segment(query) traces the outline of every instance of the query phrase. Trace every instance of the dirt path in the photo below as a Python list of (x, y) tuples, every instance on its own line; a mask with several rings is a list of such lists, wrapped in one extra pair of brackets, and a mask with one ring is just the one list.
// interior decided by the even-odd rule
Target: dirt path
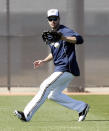
[[(36, 95), (39, 89), (40, 88), (28, 88), (24, 87), (26, 88), (12, 88), (11, 91), (8, 91), (7, 88), (0, 88), (0, 96), (29, 96), (27, 95), (32, 96)], [(109, 95), (109, 88), (86, 88), (86, 91), (84, 92), (72, 92), (64, 91), (63, 93), (67, 94), (68, 95)]]

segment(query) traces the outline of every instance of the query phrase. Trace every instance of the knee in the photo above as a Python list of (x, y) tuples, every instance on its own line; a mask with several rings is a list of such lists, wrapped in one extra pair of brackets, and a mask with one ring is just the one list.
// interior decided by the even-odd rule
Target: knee
[(53, 100), (53, 98), (54, 98), (52, 94), (51, 93), (48, 95), (48, 99)]
[(48, 95), (48, 99), (56, 101), (59, 95), (60, 94), (52, 92)]

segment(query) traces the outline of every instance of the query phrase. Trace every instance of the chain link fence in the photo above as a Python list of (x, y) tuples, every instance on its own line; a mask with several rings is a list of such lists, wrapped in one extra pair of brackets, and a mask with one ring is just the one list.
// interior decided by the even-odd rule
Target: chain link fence
[[(62, 19), (61, 18), (62, 23), (68, 26), (72, 25), (68, 25), (68, 19), (67, 18), (69, 11), (67, 7), (67, 0), (54, 1), (48, 0), (42, 0), (38, 1), (30, 0), (0, 0), (0, 87), (39, 87), (40, 83), (53, 71), (53, 66), (50, 70), (50, 65), (43, 66), (39, 69), (35, 70), (33, 68), (33, 61), (37, 59), (42, 59), (48, 54), (49, 50), (43, 43), (41, 38), (41, 34), (44, 30), (48, 30), (48, 26), (46, 18), (46, 11), (50, 8), (57, 8), (60, 10)], [(105, 5), (96, 5), (97, 0), (96, 1), (84, 0), (84, 37), (85, 41), (84, 46), (84, 52), (85, 56), (84, 60), (85, 64), (84, 70), (85, 86), (109, 86), (109, 80), (108, 82), (109, 74), (109, 52), (108, 54), (109, 46), (109, 29), (108, 31), (109, 23), (109, 9), (105, 7), (109, 6), (109, 2), (105, 0)], [(79, 81), (76, 81), (77, 86)]]

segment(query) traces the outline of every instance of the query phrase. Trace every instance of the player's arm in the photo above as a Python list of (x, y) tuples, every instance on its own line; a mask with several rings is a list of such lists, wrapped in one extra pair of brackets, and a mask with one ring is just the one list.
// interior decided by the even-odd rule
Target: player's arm
[(72, 37), (67, 36), (69, 37), (65, 36), (62, 35), (61, 39), (68, 42), (75, 44), (82, 44), (84, 41), (82, 37), (83, 36), (70, 36)]
[(38, 60), (34, 61), (33, 65), (34, 63), (34, 69), (44, 64), (45, 63), (46, 63), (52, 60), (53, 58), (52, 54), (50, 53), (46, 58), (42, 60)]
[(46, 63), (52, 60), (53, 58), (52, 53), (51, 53), (42, 61), (45, 63)]

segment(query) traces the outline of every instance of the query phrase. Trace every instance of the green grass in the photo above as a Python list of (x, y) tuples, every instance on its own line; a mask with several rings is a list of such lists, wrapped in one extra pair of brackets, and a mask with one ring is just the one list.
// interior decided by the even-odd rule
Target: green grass
[(0, 96), (0, 131), (108, 131), (109, 129), (109, 95), (84, 95), (85, 96), (80, 95), (76, 96), (70, 96), (76, 99), (84, 101), (90, 104), (91, 107), (86, 119), (84, 122), (77, 122), (78, 117), (78, 113), (74, 111), (70, 110), (55, 103), (49, 100), (46, 101), (43, 105), (36, 113), (30, 122), (23, 122), (18, 119), (13, 115), (13, 111), (16, 109), (23, 110), (23, 109), (27, 103), (31, 100), (32, 96)]

